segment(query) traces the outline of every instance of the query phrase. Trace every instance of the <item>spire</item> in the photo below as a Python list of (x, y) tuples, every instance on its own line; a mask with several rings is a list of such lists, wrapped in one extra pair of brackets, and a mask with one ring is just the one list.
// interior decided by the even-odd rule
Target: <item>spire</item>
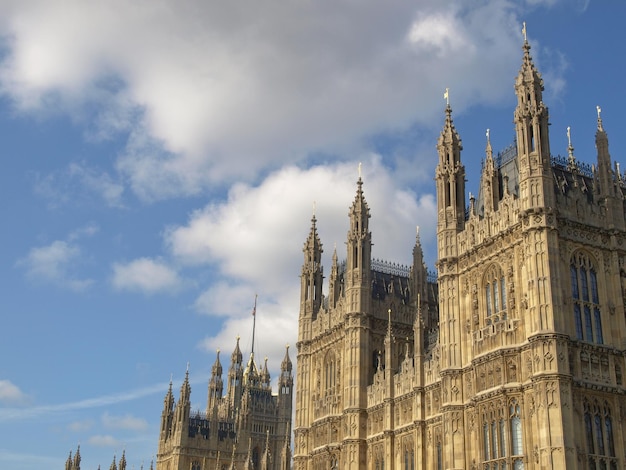
[(169, 387), (164, 399), (164, 413), (169, 412), (173, 410), (174, 402), (174, 398), (172, 388), (173, 384), (172, 382), (172, 378), (170, 378)]
[(185, 377), (182, 385), (180, 391), (179, 404), (185, 404), (190, 403), (190, 398), (191, 388), (189, 382), (189, 364), (188, 362)]
[(220, 359), (220, 350), (217, 348), (216, 355), (216, 359), (212, 367), (211, 377), (209, 381), (209, 385), (207, 409), (207, 413), (213, 411), (217, 411), (217, 405), (223, 394), (223, 384), (222, 375), (223, 371)]
[(236, 345), (232, 354), (231, 355), (231, 363), (228, 374), (228, 386), (227, 395), (231, 413), (235, 411), (239, 406), (241, 397), (243, 378), (243, 357), (239, 345), (240, 339), (238, 335), (236, 338)]
[(73, 470), (80, 470), (81, 457), (80, 452), (80, 445), (78, 445), (76, 453), (74, 457), (74, 463)]
[(548, 130), (548, 120), (549, 116), (547, 107), (543, 103), (542, 93), (544, 89), (543, 79), (535, 66), (530, 53), (531, 47), (526, 36), (526, 29), (524, 24), (524, 39), (522, 64), (515, 82), (515, 89), (518, 101), (513, 120), (516, 124), (516, 138), (518, 150), (518, 155), (522, 159), (520, 167), (520, 178), (538, 172), (547, 172), (550, 168), (550, 152)]
[(446, 104), (444, 125), (437, 144), (437, 148), (439, 156), (439, 162), (436, 169), (437, 195), (440, 227), (457, 230), (461, 230), (464, 226), (465, 214), (465, 170), (461, 162), (462, 142), (453, 122), (452, 115), (452, 109), (449, 102), (449, 90), (446, 88)]
[(321, 264), (321, 256), (323, 252), (322, 245), (317, 231), (315, 214), (313, 214), (311, 221), (311, 228), (307, 239), (303, 247), (304, 261), (301, 272), (301, 301), (300, 314), (308, 317), (315, 318), (321, 306), (322, 300), (323, 268)]
[(118, 470), (126, 470), (126, 462), (125, 453), (125, 449), (124, 449), (118, 465)]
[(264, 364), (263, 368), (261, 372), (261, 380), (262, 384), (269, 388), (270, 386), (271, 380), (270, 375), (267, 364), (268, 360), (267, 355), (264, 359)]
[(597, 106), (597, 128), (595, 136), (595, 142), (597, 153), (597, 160), (599, 184), (600, 188), (599, 189), (600, 195), (606, 197), (613, 194), (614, 180), (610, 155), (609, 150), (608, 136), (603, 127), (601, 115), (601, 110), (600, 106)]
[(355, 197), (349, 211), (350, 223), (350, 227), (347, 238), (347, 261), (346, 270), (348, 274), (346, 280), (346, 290), (353, 288), (357, 288), (362, 289), (362, 296), (351, 296), (351, 300), (355, 303), (349, 307), (353, 311), (362, 311), (363, 304), (370, 296), (363, 289), (372, 289), (369, 280), (371, 276), (371, 234), (369, 231), (369, 222), (370, 214), (369, 207), (365, 199), (363, 191), (363, 181), (361, 175), (361, 166), (359, 163), (359, 177), (357, 181), (357, 189)]
[(482, 207), (479, 208), (479, 215), (484, 216), (496, 210), (497, 208), (500, 196), (498, 176), (493, 157), (493, 152), (490, 140), (490, 130), (487, 128), (486, 135), (487, 142), (486, 145), (486, 156), (481, 177), (479, 201), (482, 201)]
[(232, 354), (231, 355), (231, 365), (240, 364), (242, 364), (242, 361), (243, 357), (240, 348), (239, 344), (240, 338), (238, 335), (236, 338), (236, 345), (234, 350)]
[(516, 132), (517, 157), (519, 172), (519, 196), (522, 211), (533, 210), (551, 210), (555, 205), (554, 182), (550, 159), (551, 155), (549, 137), (549, 112), (543, 101), (542, 95), (544, 88), (543, 81), (533, 62), (530, 52), (531, 47), (526, 36), (525, 23), (523, 32), (524, 38), (522, 64), (515, 81), (515, 90), (517, 98), (517, 104), (514, 114), (514, 120)]
[(114, 455), (112, 463), (109, 469), (110, 470), (118, 470), (116, 462), (116, 458), (115, 455)]
[(292, 370), (292, 362), (289, 356), (289, 345), (288, 343), (285, 347), (285, 355), (281, 363), (281, 376), (283, 376), (285, 372), (291, 374)]
[(339, 276), (339, 271), (337, 251), (335, 243), (332, 257), (332, 261), (331, 272), (329, 282), (329, 307), (334, 308), (339, 298), (341, 291), (341, 286)]
[(72, 453), (70, 450), (69, 455), (66, 461), (65, 470), (72, 470)]

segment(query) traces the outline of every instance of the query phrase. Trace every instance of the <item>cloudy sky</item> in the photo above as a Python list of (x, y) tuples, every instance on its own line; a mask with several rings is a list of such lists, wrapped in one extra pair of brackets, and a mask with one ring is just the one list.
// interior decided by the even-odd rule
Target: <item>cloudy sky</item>
[(586, 0), (376, 1), (285, 1), (116, 0), (98, 1), (0, 0), (0, 135), (3, 169), (0, 173), (1, 260), (0, 399), (0, 468), (19, 470), (61, 468), (70, 450), (81, 444), (84, 469), (106, 468), (125, 448), (130, 467), (147, 466), (156, 452), (161, 405), (171, 374), (177, 390), (189, 362), (194, 407), (205, 407), (208, 376), (218, 347), (226, 367), (238, 334), (245, 353), (251, 350), (253, 300), (258, 293), (256, 353), (268, 357), (274, 378), (287, 342), (295, 362), (300, 266), (314, 204), (327, 268), (335, 245), (341, 260), (360, 161), (371, 218), (375, 257), (408, 265), (418, 225), (431, 269), (435, 260), (435, 204), (433, 176), (437, 158), (435, 147), (444, 116), (443, 90), (448, 86), (455, 124), (463, 139), (469, 191), (476, 192), (487, 127), (495, 150), (513, 142), (514, 78), (521, 64), (522, 22), (526, 21), (534, 59), (545, 79), (545, 100), (551, 112), (552, 153), (567, 154), (566, 128), (570, 126), (576, 157), (593, 164), (596, 106), (600, 104), (613, 158), (619, 161), (626, 148), (623, 87), (626, 4)]

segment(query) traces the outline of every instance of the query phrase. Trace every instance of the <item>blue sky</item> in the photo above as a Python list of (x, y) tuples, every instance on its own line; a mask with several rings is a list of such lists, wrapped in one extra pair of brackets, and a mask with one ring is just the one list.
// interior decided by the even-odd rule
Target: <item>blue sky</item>
[(254, 296), (258, 293), (256, 357), (268, 356), (273, 378), (288, 342), (294, 361), (302, 251), (314, 204), (327, 267), (335, 244), (341, 259), (359, 161), (363, 163), (364, 192), (371, 208), (375, 257), (408, 265), (418, 225), (430, 267), (435, 261), (434, 168), (437, 162), (436, 139), (443, 123), (443, 90), (449, 86), (454, 120), (463, 141), (469, 191), (476, 192), (487, 127), (495, 150), (505, 148), (513, 140), (514, 79), (522, 60), (521, 22), (526, 21), (534, 59), (545, 80), (544, 99), (551, 112), (552, 154), (567, 154), (566, 128), (570, 125), (576, 158), (593, 164), (596, 105), (600, 105), (613, 159), (619, 161), (626, 148), (623, 87), (626, 4), (619, 2), (541, 0), (510, 2), (501, 0), (465, 1), (262, 2), (146, 1), (0, 1), (0, 129), (3, 169), (0, 174), (2, 233), (0, 252), (2, 287), (0, 298), (0, 469), (61, 468), (69, 452), (80, 443), (84, 469), (104, 468), (125, 449), (130, 466), (148, 465), (156, 451), (162, 402), (171, 373), (177, 390), (189, 361), (194, 408), (204, 408), (208, 376), (218, 347), (226, 368), (237, 334), (246, 353), (250, 350)]

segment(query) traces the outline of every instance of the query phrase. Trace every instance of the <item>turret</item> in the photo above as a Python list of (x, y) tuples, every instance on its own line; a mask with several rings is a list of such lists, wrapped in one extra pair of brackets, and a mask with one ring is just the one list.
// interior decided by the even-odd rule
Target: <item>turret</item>
[(337, 251), (335, 246), (332, 257), (332, 263), (330, 276), (329, 281), (329, 308), (335, 308), (341, 294), (341, 281), (339, 271)]
[(237, 337), (235, 349), (231, 355), (231, 362), (228, 374), (228, 388), (227, 393), (230, 410), (231, 413), (239, 407), (242, 392), (243, 370), (243, 357), (239, 345), (239, 337)]
[(595, 138), (595, 142), (597, 153), (597, 170), (596, 174), (598, 183), (598, 196), (600, 199), (599, 203), (605, 206), (607, 214), (607, 219), (609, 226), (623, 230), (625, 228), (623, 213), (623, 196), (617, 180), (620, 176), (618, 171), (613, 172), (609, 148), (608, 135), (604, 129), (601, 114), (601, 109), (597, 105), (597, 128)]
[(116, 457), (114, 456), (111, 464), (109, 470), (118, 470), (118, 468), (116, 462)]
[(368, 205), (364, 197), (362, 188), (363, 182), (361, 176), (358, 178), (356, 195), (349, 212), (350, 226), (347, 237), (347, 257), (345, 277), (345, 288), (350, 312), (364, 312), (369, 310), (368, 306), (371, 298), (371, 232), (369, 232), (369, 222), (370, 214)]
[(293, 366), (289, 356), (289, 345), (286, 345), (285, 355), (281, 364), (280, 375), (278, 381), (278, 401), (280, 417), (287, 420), (291, 419), (292, 402), (293, 394), (293, 373), (292, 375)]
[(267, 363), (268, 359), (266, 356), (264, 359), (264, 365), (261, 372), (260, 377), (260, 381), (262, 386), (267, 389), (271, 391), (271, 379)]
[(311, 227), (309, 235), (303, 247), (304, 261), (301, 272), (301, 298), (300, 315), (315, 319), (322, 301), (323, 268), (321, 264), (321, 256), (323, 252), (322, 245), (316, 227), (316, 218), (314, 214), (311, 220)]
[[(445, 120), (443, 129), (438, 140), (437, 148), (439, 157), (439, 162), (436, 168), (436, 181), (438, 216), (438, 243), (440, 260), (457, 256), (456, 234), (465, 228), (465, 169), (461, 162), (462, 143), (453, 123), (451, 107), (448, 100), (445, 112)], [(448, 99), (448, 89), (445, 98)]]
[(216, 359), (212, 367), (211, 377), (209, 382), (208, 391), (207, 414), (216, 412), (218, 403), (222, 397), (223, 392), (222, 367), (220, 360), (220, 350), (218, 349), (216, 353)]
[(186, 431), (190, 414), (190, 410), (191, 404), (190, 399), (191, 389), (189, 381), (189, 367), (187, 367), (184, 380), (180, 389), (179, 399), (176, 405), (174, 415), (176, 430), (184, 434)]
[(486, 133), (487, 138), (486, 151), (486, 156), (483, 167), (480, 186), (480, 200), (482, 200), (482, 208), (479, 208), (480, 215), (485, 216), (497, 210), (500, 197), (500, 189), (498, 179), (498, 174), (495, 166), (495, 162), (493, 156), (493, 152), (490, 140), (490, 133), (488, 129)]
[(174, 398), (172, 390), (172, 379), (170, 379), (169, 387), (168, 391), (165, 396), (164, 403), (161, 420), (161, 426), (160, 435), (161, 440), (166, 440), (169, 436), (171, 428), (173, 416), (174, 404)]
[(415, 244), (413, 248), (413, 260), (410, 277), (411, 295), (412, 300), (415, 304), (416, 309), (419, 308), (418, 301), (421, 300), (427, 299), (426, 295), (427, 291), (427, 269), (424, 260), (423, 250), (421, 244), (418, 225), (416, 229), (416, 237)]
[(524, 23), (524, 32), (523, 58), (522, 65), (515, 82), (515, 90), (518, 102), (514, 114), (519, 171), (520, 200), (524, 210), (546, 208), (553, 208), (555, 203), (550, 158), (549, 127), (549, 116), (548, 109), (543, 102), (542, 93), (544, 89), (543, 81), (532, 60), (530, 53), (531, 48), (526, 36), (526, 29)]

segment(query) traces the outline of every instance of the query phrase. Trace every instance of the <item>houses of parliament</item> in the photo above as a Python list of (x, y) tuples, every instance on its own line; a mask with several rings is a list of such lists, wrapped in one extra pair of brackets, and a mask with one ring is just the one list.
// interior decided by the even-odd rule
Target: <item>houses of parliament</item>
[[(467, 198), (461, 139), (448, 102), (436, 147), (437, 251), (436, 273), (426, 268), (419, 235), (413, 248), (410, 268), (372, 259), (373, 234), (369, 230), (370, 210), (366, 201), (366, 183), (359, 177), (350, 209), (345, 261), (334, 251), (326, 286), (321, 258), (323, 250), (314, 215), (303, 250), (295, 385), (289, 353), (281, 364), (277, 395), (272, 393), (267, 365), (258, 367), (252, 354), (246, 364), (236, 343), (224, 385), (219, 353), (209, 381), (206, 412), (191, 412), (189, 380), (185, 378), (176, 401), (171, 384), (163, 405), (156, 470), (254, 469), (493, 470), (583, 469), (614, 470), (626, 468), (626, 308), (626, 180), (610, 157), (608, 136), (598, 107), (595, 140), (597, 155), (593, 166), (577, 160), (570, 140), (567, 156), (553, 156), (550, 146), (548, 109), (543, 100), (543, 81), (532, 60), (530, 43), (524, 37), (521, 69), (515, 79), (514, 144), (500, 153), (493, 153), (488, 134), (478, 193)], [(295, 406), (295, 420), (292, 425), (292, 401)]]
[(345, 263), (333, 252), (327, 295), (323, 291), (322, 246), (314, 217), (304, 248), (298, 330), (293, 466), (297, 470), (348, 469), (388, 470), (441, 469), (493, 470), (556, 469), (615, 470), (625, 468), (626, 400), (624, 382), (626, 338), (626, 230), (625, 179), (610, 158), (608, 137), (598, 107), (596, 135), (597, 163), (588, 166), (577, 159), (570, 141), (567, 157), (553, 157), (550, 146), (548, 109), (543, 100), (543, 81), (533, 62), (529, 42), (524, 38), (522, 64), (514, 83), (517, 105), (514, 111), (515, 143), (497, 155), (487, 140), (478, 194), (467, 198), (461, 138), (454, 126), (450, 104), (445, 110), (443, 129), (437, 143), (438, 163), (435, 174), (437, 205), (437, 278), (425, 268), (419, 237), (413, 248), (412, 267), (405, 268), (371, 259), (373, 236), (369, 229), (370, 212), (365, 196), (364, 182), (359, 178), (350, 211)]

